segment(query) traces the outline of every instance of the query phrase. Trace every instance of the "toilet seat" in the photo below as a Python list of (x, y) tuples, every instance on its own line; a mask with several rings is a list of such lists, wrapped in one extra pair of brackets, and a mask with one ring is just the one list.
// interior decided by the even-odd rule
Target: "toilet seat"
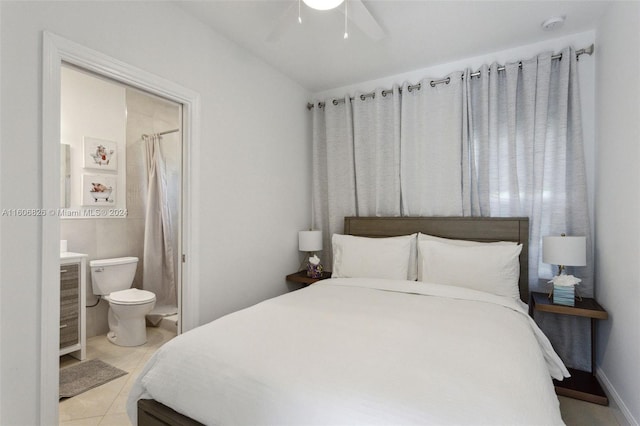
[(137, 289), (138, 288), (132, 288), (128, 289), (114, 292), (105, 297), (109, 302), (118, 305), (138, 305), (147, 303), (155, 301), (155, 294), (149, 291)]

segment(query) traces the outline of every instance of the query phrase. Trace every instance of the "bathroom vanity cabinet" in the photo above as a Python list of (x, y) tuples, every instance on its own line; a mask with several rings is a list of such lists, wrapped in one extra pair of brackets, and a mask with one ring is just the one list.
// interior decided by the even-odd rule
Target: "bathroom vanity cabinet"
[(61, 254), (60, 263), (60, 355), (69, 354), (77, 359), (84, 360), (86, 356), (86, 310), (85, 306), (86, 292), (86, 255), (77, 253), (66, 252)]

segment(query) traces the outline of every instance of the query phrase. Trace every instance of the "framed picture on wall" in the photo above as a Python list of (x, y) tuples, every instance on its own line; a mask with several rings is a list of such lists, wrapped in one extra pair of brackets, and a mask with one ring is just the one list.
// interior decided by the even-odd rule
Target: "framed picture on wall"
[(87, 174), (82, 174), (82, 205), (89, 206), (94, 206), (115, 205), (117, 193), (117, 176), (113, 175)]
[(116, 171), (117, 169), (117, 142), (99, 139), (85, 136), (83, 139), (84, 142), (83, 167), (86, 168)]

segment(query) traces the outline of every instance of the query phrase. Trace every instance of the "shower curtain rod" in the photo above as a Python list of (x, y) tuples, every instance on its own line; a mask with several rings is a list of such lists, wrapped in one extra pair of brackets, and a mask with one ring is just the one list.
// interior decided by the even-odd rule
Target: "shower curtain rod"
[[(594, 51), (594, 43), (589, 46), (576, 51), (576, 58), (584, 54), (592, 55)], [(433, 88), (438, 84), (447, 83), (450, 81), (450, 77), (438, 80), (433, 80), (429, 83)], [(358, 97), (363, 101), (367, 98), (372, 98), (376, 95), (373, 91), (368, 93), (362, 94)], [(409, 85), (408, 87), (409, 93), (413, 90), (422, 88), (420, 83), (419, 83), (415, 85)], [(344, 98), (333, 99), (332, 103), (335, 105), (346, 102)], [(383, 96), (394, 93), (392, 89), (388, 89), (381, 92)], [(552, 60), (561, 59), (563, 54), (557, 54), (550, 57)], [(481, 72), (477, 71), (470, 74), (470, 77), (475, 77), (480, 76)], [(312, 103), (307, 103), (307, 109), (310, 110), (316, 106)], [(506, 70), (504, 65), (497, 68), (498, 72)], [(321, 108), (325, 106), (325, 102), (319, 102), (317, 105)], [(521, 69), (522, 66), (522, 62), (517, 63)], [(352, 96), (349, 100), (356, 100)], [(402, 93), (402, 89), (399, 89), (400, 93)]]
[[(165, 132), (156, 133), (156, 135), (160, 136), (180, 131), (180, 129), (172, 129), (174, 130), (163, 131)], [(150, 136), (151, 135), (144, 134), (141, 136), (146, 137)]]

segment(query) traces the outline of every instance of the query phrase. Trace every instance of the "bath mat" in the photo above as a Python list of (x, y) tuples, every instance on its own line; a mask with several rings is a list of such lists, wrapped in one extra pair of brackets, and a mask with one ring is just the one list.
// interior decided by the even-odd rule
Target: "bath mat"
[(150, 313), (146, 315), (146, 322), (148, 326), (158, 327), (163, 319), (164, 318), (178, 313), (177, 306), (165, 305), (158, 306), (156, 305)]
[(104, 362), (98, 359), (94, 359), (76, 364), (60, 369), (59, 394), (59, 399), (72, 397), (106, 383), (127, 374), (128, 373)]

